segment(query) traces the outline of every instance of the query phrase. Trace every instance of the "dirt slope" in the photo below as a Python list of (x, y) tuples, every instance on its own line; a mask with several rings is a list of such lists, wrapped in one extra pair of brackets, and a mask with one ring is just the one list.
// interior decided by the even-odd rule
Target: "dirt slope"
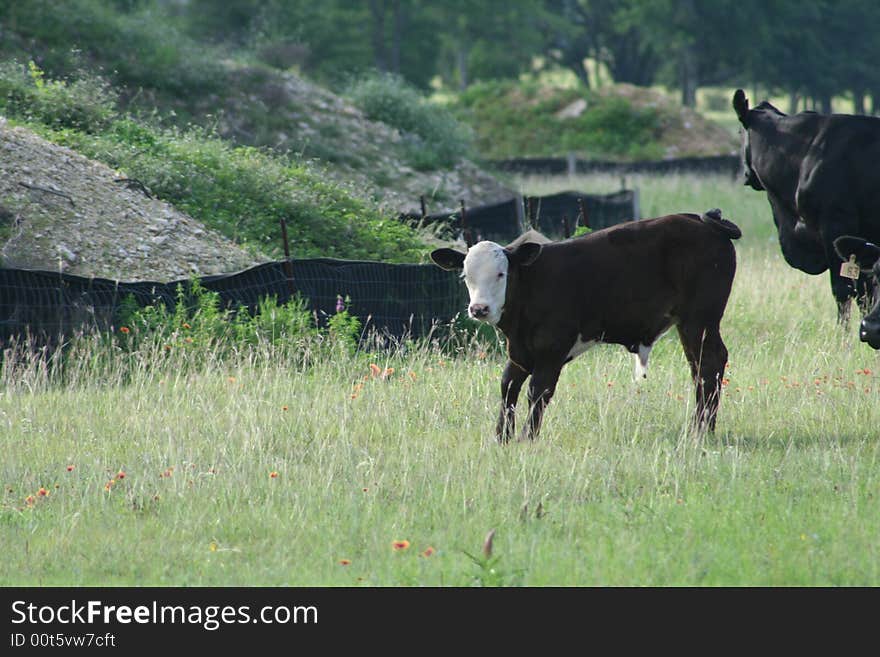
[(26, 129), (10, 127), (0, 118), (0, 266), (40, 269), (128, 281), (143, 280), (164, 281), (187, 277), (192, 274), (212, 274), (233, 272), (256, 264), (257, 258), (167, 203), (151, 198), (135, 184), (120, 182), (120, 175), (108, 167), (45, 140)]

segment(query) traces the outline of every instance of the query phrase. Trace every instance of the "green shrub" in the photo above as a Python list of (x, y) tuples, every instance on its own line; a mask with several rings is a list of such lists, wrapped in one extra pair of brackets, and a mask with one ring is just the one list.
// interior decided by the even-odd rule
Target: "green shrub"
[(116, 98), (107, 81), (83, 72), (79, 72), (80, 78), (68, 81), (47, 79), (43, 71), (31, 60), (26, 67), (14, 61), (0, 63), (0, 106), (8, 116), (19, 118), (25, 121), (35, 121), (55, 129), (70, 128), (89, 133), (95, 133), (107, 127), (118, 116), (115, 108)]
[(15, 32), (38, 46), (41, 67), (56, 77), (64, 77), (73, 73), (83, 57), (96, 67), (103, 67), (117, 84), (133, 89), (142, 87), (182, 95), (211, 92), (222, 89), (224, 75), (220, 56), (210, 48), (186, 38), (174, 25), (173, 21), (151, 6), (137, 7), (137, 3), (126, 3), (132, 11), (121, 11), (119, 4), (98, 0), (29, 0), (25, 2), (0, 3), (0, 22), (15, 26)]
[(178, 286), (176, 303), (171, 310), (163, 303), (141, 307), (130, 297), (123, 301), (118, 318), (119, 326), (112, 338), (127, 352), (153, 353), (163, 350), (168, 356), (185, 354), (189, 363), (202, 363), (206, 358), (221, 359), (251, 348), (254, 353), (267, 348), (274, 354), (302, 363), (321, 355), (340, 351), (353, 355), (358, 346), (361, 328), (360, 321), (343, 309), (331, 316), (326, 327), (318, 327), (305, 301), (298, 295), (282, 305), (273, 297), (263, 298), (252, 312), (243, 307), (236, 310), (223, 308), (219, 294), (204, 288), (196, 278), (185, 285)]
[(402, 133), (401, 148), (408, 162), (417, 169), (428, 170), (449, 166), (472, 154), (472, 134), (469, 127), (459, 122), (452, 113), (444, 108), (430, 103), (415, 89), (398, 76), (374, 73), (358, 78), (349, 85), (346, 93), (352, 100), (370, 119), (383, 122), (398, 129)]
[[(477, 148), (483, 157), (499, 159), (524, 156), (543, 157), (560, 157), (572, 151), (591, 159), (647, 159), (661, 156), (663, 151), (660, 143), (661, 113), (656, 107), (639, 108), (620, 97), (602, 95), (575, 89), (547, 87), (534, 80), (521, 81), (492, 81), (473, 85), (459, 97), (455, 109), (457, 114), (475, 126)], [(579, 99), (585, 100), (588, 106), (578, 117), (558, 118), (557, 113)]]

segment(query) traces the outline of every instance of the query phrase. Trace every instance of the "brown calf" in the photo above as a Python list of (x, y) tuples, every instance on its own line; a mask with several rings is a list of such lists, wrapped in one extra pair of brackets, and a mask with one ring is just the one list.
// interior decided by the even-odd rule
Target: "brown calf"
[(738, 226), (721, 218), (719, 209), (701, 215), (679, 214), (621, 224), (574, 239), (544, 245), (521, 239), (506, 247), (484, 241), (472, 246), (466, 254), (447, 248), (435, 250), (430, 256), (437, 265), (448, 270), (461, 270), (470, 294), (469, 316), (497, 326), (508, 339), (508, 357), (501, 384), (502, 405), (495, 431), (499, 440), (506, 443), (514, 431), (516, 401), (527, 376), (532, 375), (528, 393), (530, 412), (522, 438), (536, 438), (545, 408), (552, 397), (563, 366), (595, 343), (621, 344), (636, 356), (636, 376), (644, 376), (650, 351), (656, 339), (672, 326), (676, 326), (696, 387), (695, 427), (714, 431), (723, 373), (728, 354), (719, 330), (736, 269), (735, 251), (731, 240), (742, 236)]

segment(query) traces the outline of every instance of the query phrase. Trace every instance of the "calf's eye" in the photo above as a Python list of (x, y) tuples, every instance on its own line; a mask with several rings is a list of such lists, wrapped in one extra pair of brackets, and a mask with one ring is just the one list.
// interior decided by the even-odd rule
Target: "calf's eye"
[(503, 272), (499, 272), (497, 275), (498, 278), (502, 278), (504, 277), (504, 273)]

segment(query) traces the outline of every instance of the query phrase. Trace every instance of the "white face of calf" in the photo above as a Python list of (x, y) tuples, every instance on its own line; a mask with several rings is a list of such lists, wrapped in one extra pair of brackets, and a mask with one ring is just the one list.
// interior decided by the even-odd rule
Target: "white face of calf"
[(505, 302), (509, 264), (507, 254), (501, 246), (493, 242), (483, 240), (469, 249), (463, 264), (463, 275), (470, 297), (468, 313), (472, 318), (494, 325), (500, 320)]

